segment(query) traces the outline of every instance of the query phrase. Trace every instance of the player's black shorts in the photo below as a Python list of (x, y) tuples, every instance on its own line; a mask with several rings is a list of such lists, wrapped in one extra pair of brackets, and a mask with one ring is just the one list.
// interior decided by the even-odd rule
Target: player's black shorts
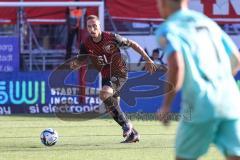
[(103, 78), (102, 81), (102, 86), (108, 86), (112, 87), (112, 83), (110, 79), (111, 78)]

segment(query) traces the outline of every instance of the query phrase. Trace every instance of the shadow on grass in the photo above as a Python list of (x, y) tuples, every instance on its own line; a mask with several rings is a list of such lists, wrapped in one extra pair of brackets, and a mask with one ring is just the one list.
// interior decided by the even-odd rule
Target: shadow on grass
[[(128, 118), (128, 119), (136, 121), (157, 121), (156, 113), (146, 113), (139, 112), (135, 113), (125, 113)], [(55, 114), (20, 114), (16, 114), (12, 115), (5, 115), (1, 117), (16, 117), (22, 118), (20, 117), (31, 118), (57, 118), (59, 119)], [(88, 116), (84, 117), (81, 115), (78, 116), (80, 117), (66, 117), (65, 119), (61, 118), (60, 118), (61, 120), (65, 121), (82, 121), (93, 120), (95, 119), (93, 119), (86, 117)], [(176, 113), (171, 113), (169, 118), (174, 121), (178, 121), (180, 119), (181, 115), (182, 114)], [(111, 120), (112, 118), (110, 115), (106, 114), (100, 117), (94, 118), (96, 119), (94, 120), (101, 119)]]

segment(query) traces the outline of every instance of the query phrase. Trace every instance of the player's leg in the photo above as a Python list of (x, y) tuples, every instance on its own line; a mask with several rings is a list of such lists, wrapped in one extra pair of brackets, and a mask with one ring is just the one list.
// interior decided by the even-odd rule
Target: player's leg
[[(139, 141), (140, 137), (139, 133), (136, 130), (133, 126), (132, 124), (127, 118), (124, 113), (121, 109), (120, 104), (120, 97), (117, 97), (118, 101), (118, 105), (116, 107), (118, 113), (116, 113), (113, 115), (119, 114), (119, 113), (125, 116), (127, 123), (124, 123), (122, 127), (123, 131), (123, 137), (127, 137), (125, 141), (121, 142), (124, 143), (130, 143)], [(113, 97), (116, 96), (115, 94)]]
[(132, 125), (128, 120), (126, 116), (119, 106), (119, 97), (114, 97), (113, 94), (113, 89), (109, 86), (104, 85), (100, 93), (100, 98), (104, 103), (107, 111), (120, 126), (122, 127), (123, 131), (123, 136), (126, 137), (130, 136), (130, 135), (132, 131)]
[(217, 146), (220, 150), (226, 157), (226, 159), (231, 160), (240, 160), (240, 120), (223, 120), (220, 125), (219, 128), (217, 135), (214, 141)]
[[(127, 137), (125, 141), (121, 142), (124, 143), (130, 143), (139, 141), (140, 137), (139, 133), (136, 130), (133, 126), (131, 122), (128, 120), (126, 121), (129, 121), (122, 126), (123, 130), (123, 136), (126, 137)], [(115, 90), (113, 97), (116, 97), (118, 100), (118, 105), (116, 107), (119, 113), (121, 113), (125, 115), (124, 112), (122, 112), (120, 105), (120, 91), (122, 87), (125, 83), (126, 82), (126, 78), (119, 78), (113, 77), (111, 81), (113, 85), (112, 85), (114, 90)], [(127, 118), (126, 115), (125, 117)]]
[(127, 118), (124, 112), (123, 113), (120, 107), (120, 100), (119, 93), (120, 89), (124, 83), (125, 83), (126, 79), (117, 79), (117, 81), (112, 81), (108, 79), (103, 79), (103, 85), (102, 90), (100, 93), (100, 97), (103, 101), (108, 111), (116, 122), (122, 127), (123, 131), (123, 136), (126, 137), (127, 137), (126, 142), (131, 143), (129, 142), (134, 142), (139, 141), (139, 135), (135, 129), (133, 128), (131, 123)]
[(128, 121), (124, 113), (119, 110), (120, 107), (118, 107), (119, 105), (119, 98), (115, 97), (113, 97), (113, 92), (114, 92), (112, 87), (105, 85), (102, 88), (101, 92), (100, 90), (100, 98), (104, 103), (106, 107), (107, 110), (116, 122), (121, 126), (125, 125), (124, 124), (128, 123)]
[(209, 146), (212, 141), (213, 141), (218, 128), (218, 121), (210, 121), (199, 123), (194, 123), (181, 120), (178, 129), (176, 137), (176, 159), (179, 160), (193, 160), (197, 159), (208, 151)]

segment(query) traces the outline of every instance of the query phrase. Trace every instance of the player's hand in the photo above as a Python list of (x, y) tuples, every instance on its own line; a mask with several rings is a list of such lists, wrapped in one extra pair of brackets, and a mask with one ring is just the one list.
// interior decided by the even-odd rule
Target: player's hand
[(170, 107), (168, 106), (164, 106), (160, 107), (160, 108), (157, 113), (157, 117), (159, 121), (160, 120), (163, 124), (164, 125), (166, 126), (169, 125), (171, 117), (170, 112)]
[(157, 67), (151, 59), (150, 59), (146, 61), (145, 67), (148, 72), (150, 72), (150, 74), (152, 74), (157, 71)]
[(75, 69), (80, 67), (80, 62), (79, 64), (78, 60), (73, 60), (75, 61), (70, 62), (70, 67), (71, 69)]

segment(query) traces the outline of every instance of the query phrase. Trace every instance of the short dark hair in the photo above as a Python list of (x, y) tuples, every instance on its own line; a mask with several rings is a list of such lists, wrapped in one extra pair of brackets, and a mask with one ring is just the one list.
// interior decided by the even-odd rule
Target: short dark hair
[(153, 53), (158, 53), (159, 55), (159, 49), (157, 48), (153, 50)]
[(95, 15), (89, 15), (87, 18), (87, 20), (93, 20), (91, 19), (99, 20), (99, 18)]

